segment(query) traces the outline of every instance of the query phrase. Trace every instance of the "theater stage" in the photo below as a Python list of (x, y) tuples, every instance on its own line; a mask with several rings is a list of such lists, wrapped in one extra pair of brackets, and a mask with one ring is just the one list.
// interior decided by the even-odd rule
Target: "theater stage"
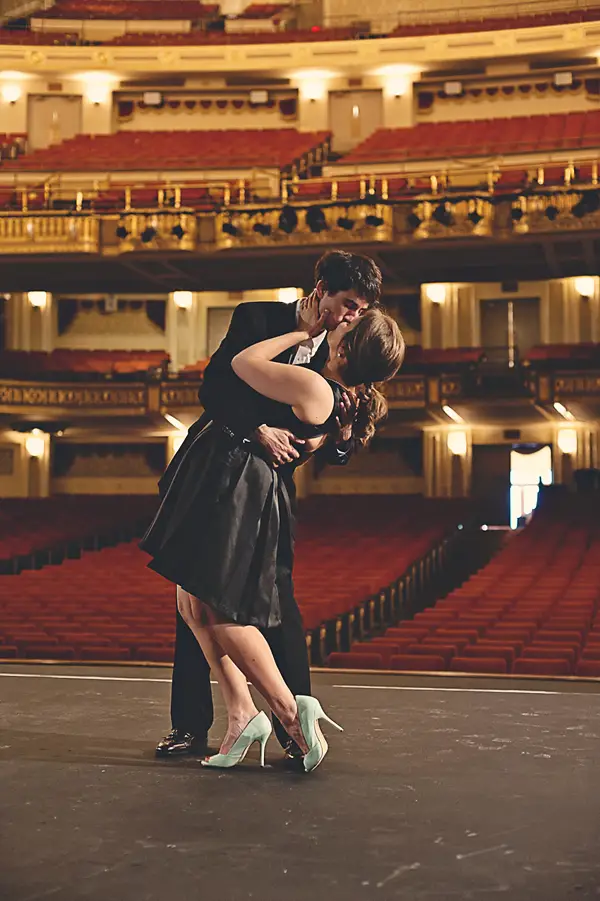
[[(314, 689), (331, 715), (346, 727), (344, 735), (331, 734), (331, 754), (311, 777), (283, 770), (277, 743), (269, 743), (270, 768), (260, 771), (255, 750), (246, 765), (227, 772), (204, 770), (195, 759), (155, 761), (152, 747), (168, 726), (169, 670), (162, 668), (41, 666), (0, 664), (0, 897), (9, 901), (59, 898), (68, 901), (173, 901), (197, 899), (276, 901), (402, 899), (436, 901), (505, 897), (519, 901), (559, 901), (600, 897), (600, 683), (319, 673), (315, 674)], [(221, 707), (213, 734), (216, 742), (223, 725)]]

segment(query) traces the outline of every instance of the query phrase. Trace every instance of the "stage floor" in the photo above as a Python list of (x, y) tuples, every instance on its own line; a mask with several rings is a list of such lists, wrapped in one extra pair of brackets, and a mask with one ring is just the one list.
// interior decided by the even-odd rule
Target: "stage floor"
[[(311, 777), (283, 770), (278, 746), (272, 739), (268, 751), (271, 767), (261, 772), (255, 750), (244, 766), (227, 772), (202, 769), (195, 758), (160, 762), (153, 757), (154, 743), (168, 729), (169, 669), (159, 668), (2, 665), (0, 672), (0, 897), (8, 901), (61, 898), (65, 901), (175, 901), (195, 899), (276, 901), (401, 899), (439, 901), (504, 897), (521, 901), (562, 901), (600, 897), (600, 684), (460, 678), (314, 674), (314, 692), (346, 732), (331, 734), (331, 753)], [(217, 742), (224, 723), (220, 706), (212, 735)]]

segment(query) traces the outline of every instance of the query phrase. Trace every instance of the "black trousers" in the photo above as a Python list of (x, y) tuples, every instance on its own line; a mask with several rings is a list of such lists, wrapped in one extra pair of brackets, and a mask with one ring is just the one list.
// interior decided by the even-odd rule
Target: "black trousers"
[[(211, 727), (214, 715), (209, 667), (200, 647), (193, 634), (177, 610), (175, 651), (172, 683), (171, 706), (171, 727), (203, 737)], [(311, 695), (310, 673), (304, 628), (300, 612), (294, 596), (292, 576), (293, 550), (287, 542), (282, 542), (278, 548), (276, 573), (281, 609), (281, 626), (263, 631), (276, 663), (293, 695)], [(285, 746), (289, 739), (284, 729), (277, 719), (273, 718), (276, 735), (281, 745)], [(294, 505), (293, 488), (290, 484), (291, 501)]]

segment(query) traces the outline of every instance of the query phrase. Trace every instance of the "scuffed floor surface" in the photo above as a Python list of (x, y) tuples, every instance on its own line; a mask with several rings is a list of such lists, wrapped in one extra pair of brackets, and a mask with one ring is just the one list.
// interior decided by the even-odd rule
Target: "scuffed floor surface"
[[(331, 754), (311, 777), (283, 770), (278, 746), (272, 739), (268, 751), (270, 768), (260, 771), (255, 750), (244, 765), (226, 773), (202, 769), (196, 760), (156, 761), (152, 747), (168, 727), (169, 669), (16, 666), (0, 665), (0, 897), (6, 901), (30, 901), (59, 898), (63, 901), (163, 901), (174, 898), (272, 901), (405, 899), (409, 901), (485, 901), (496, 898), (536, 901), (600, 898), (600, 685), (578, 683), (351, 676), (340, 673), (315, 676), (315, 692), (331, 715), (346, 727), (344, 735), (331, 734)], [(212, 736), (216, 744), (224, 725), (220, 705)]]

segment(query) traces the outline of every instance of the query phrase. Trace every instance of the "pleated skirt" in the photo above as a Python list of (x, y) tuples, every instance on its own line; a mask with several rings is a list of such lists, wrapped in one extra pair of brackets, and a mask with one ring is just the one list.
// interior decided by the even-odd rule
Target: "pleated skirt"
[(293, 526), (288, 489), (280, 475), (260, 454), (260, 449), (250, 442), (233, 438), (212, 422), (193, 437), (189, 436), (171, 462), (159, 484), (161, 504), (139, 546), (153, 558), (147, 566), (198, 598), (224, 617), (236, 623), (267, 628), (281, 625), (281, 610), (276, 577), (276, 570), (279, 547), (293, 548)]

